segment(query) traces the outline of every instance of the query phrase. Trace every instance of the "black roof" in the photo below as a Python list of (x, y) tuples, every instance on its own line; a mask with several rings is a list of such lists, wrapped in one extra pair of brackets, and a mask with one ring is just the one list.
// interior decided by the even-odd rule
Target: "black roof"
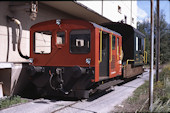
[(107, 31), (112, 32), (112, 33), (120, 36), (122, 35), (117, 32), (113, 30), (106, 27), (104, 27), (95, 23), (91, 22), (90, 22), (93, 26), (104, 30)]
[(133, 33), (134, 35), (134, 31), (135, 32), (142, 36), (143, 37), (145, 37), (145, 35), (138, 30), (131, 26), (130, 25), (118, 22), (108, 22), (110, 23), (105, 23), (101, 24), (102, 26), (107, 27), (107, 28), (115, 31), (119, 33), (123, 36), (125, 34), (129, 36)]

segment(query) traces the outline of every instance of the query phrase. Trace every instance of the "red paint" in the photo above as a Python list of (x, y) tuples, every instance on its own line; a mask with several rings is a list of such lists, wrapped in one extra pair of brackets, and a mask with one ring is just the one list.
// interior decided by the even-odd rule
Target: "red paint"
[[(83, 67), (89, 67), (88, 63), (87, 65), (86, 62), (86, 58), (91, 58), (91, 62), (90, 66), (93, 67), (95, 67), (95, 80), (93, 81), (98, 82), (99, 80), (99, 30), (102, 28), (95, 27), (90, 23), (88, 21), (76, 20), (61, 20), (61, 24), (60, 26), (56, 24), (56, 20), (51, 20), (53, 21), (50, 21), (39, 23), (31, 27), (30, 32), (30, 57), (34, 59), (34, 60), (32, 65), (37, 66), (63, 66), (61, 67), (70, 66), (75, 66), (77, 65)], [(79, 29), (90, 29), (91, 33), (91, 39), (90, 52), (87, 54), (74, 54), (70, 53), (70, 46), (69, 34), (71, 30), (72, 30), (74, 29), (78, 30)], [(52, 46), (51, 53), (49, 54), (35, 54), (34, 51), (34, 43), (33, 45), (34, 39), (34, 32), (37, 31), (47, 31), (47, 30), (52, 32)], [(121, 51), (119, 51), (119, 53), (118, 60), (117, 57), (117, 49), (113, 50), (111, 50), (112, 48), (110, 45), (110, 55), (108, 56), (111, 56), (111, 51), (113, 56), (114, 54), (116, 58), (115, 63), (115, 69), (111, 69), (111, 61), (109, 64), (109, 77), (111, 78), (116, 76), (117, 75), (121, 75), (121, 71), (120, 73), (121, 68), (121, 64), (119, 64), (120, 57)], [(66, 32), (65, 39), (65, 44), (63, 44), (57, 45), (56, 42), (56, 38), (55, 38), (57, 31), (64, 31)], [(114, 42), (117, 42), (117, 38), (119, 38), (119, 50), (122, 46), (122, 37), (115, 34), (112, 35), (116, 36), (116, 41)], [(114, 74), (110, 74), (114, 71), (117, 72)], [(108, 31), (107, 31), (104, 31), (110, 34), (112, 33)], [(116, 47), (118, 46), (116, 45), (115, 45)], [(111, 46), (111, 41), (110, 44)]]

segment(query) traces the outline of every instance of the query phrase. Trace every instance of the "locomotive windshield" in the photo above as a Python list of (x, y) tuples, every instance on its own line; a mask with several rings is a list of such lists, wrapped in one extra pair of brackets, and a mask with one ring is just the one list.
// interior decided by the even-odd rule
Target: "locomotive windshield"
[(72, 30), (70, 33), (70, 52), (73, 53), (89, 53), (90, 51), (90, 36), (91, 38), (90, 30)]
[(115, 50), (115, 36), (111, 36), (113, 37), (112, 40), (112, 50)]
[(57, 32), (57, 44), (64, 44), (65, 42), (65, 32)]
[(136, 51), (143, 51), (144, 49), (144, 38), (140, 38), (142, 37), (138, 38), (140, 37), (136, 37)]
[(34, 35), (34, 52), (38, 54), (47, 54), (51, 53), (51, 44), (52, 32), (48, 31), (38, 31), (40, 32), (35, 32)]

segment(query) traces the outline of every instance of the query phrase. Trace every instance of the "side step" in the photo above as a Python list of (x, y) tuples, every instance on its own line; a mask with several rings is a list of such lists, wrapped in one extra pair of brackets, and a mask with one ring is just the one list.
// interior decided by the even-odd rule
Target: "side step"
[(100, 85), (94, 89), (95, 91), (95, 89), (98, 90), (103, 90), (107, 89), (111, 86), (114, 86), (120, 83), (124, 82), (124, 80), (113, 80), (115, 81), (111, 81)]
[(89, 98), (90, 95), (96, 93), (94, 92), (101, 90), (99, 91), (104, 90), (105, 90), (111, 87), (112, 86), (114, 86), (120, 83), (124, 82), (124, 80), (113, 80), (115, 81), (110, 81), (103, 84), (100, 84), (99, 86), (94, 89), (88, 90), (75, 90), (69, 93), (71, 94), (67, 95), (63, 95), (61, 96), (68, 97), (77, 97), (78, 99), (87, 98), (85, 99)]
[(95, 89), (87, 90), (76, 90), (72, 91), (69, 95), (66, 96), (69, 97), (76, 97), (80, 99), (85, 98), (89, 98), (89, 96), (93, 94), (97, 91), (100, 91), (105, 90), (111, 87), (112, 86), (114, 86), (120, 83), (124, 82), (124, 80), (113, 80), (115, 81), (110, 81), (103, 84), (101, 84), (97, 87)]
[(123, 80), (114, 80), (112, 81), (111, 81), (101, 84), (97, 87), (94, 89), (89, 90), (89, 93), (90, 95), (96, 93), (98, 91), (102, 91), (108, 89), (112, 86), (114, 86), (123, 82), (125, 81)]

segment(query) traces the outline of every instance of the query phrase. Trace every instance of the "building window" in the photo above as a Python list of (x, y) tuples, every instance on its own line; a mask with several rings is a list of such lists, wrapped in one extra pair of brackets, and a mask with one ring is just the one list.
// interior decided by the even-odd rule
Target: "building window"
[(123, 22), (127, 23), (127, 16), (125, 14), (124, 19), (125, 21)]
[(132, 22), (134, 25), (134, 18), (132, 18)]
[(118, 6), (118, 12), (121, 13), (121, 8), (122, 7)]

